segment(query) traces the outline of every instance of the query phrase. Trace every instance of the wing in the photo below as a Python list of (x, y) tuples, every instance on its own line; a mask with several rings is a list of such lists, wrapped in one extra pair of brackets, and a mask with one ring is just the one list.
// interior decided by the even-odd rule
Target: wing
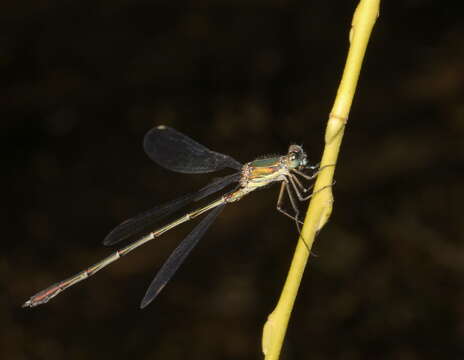
[(140, 306), (142, 308), (146, 307), (151, 301), (153, 301), (169, 281), (189, 254), (198, 243), (201, 238), (223, 209), (225, 205), (225, 203), (213, 209), (189, 234), (176, 248), (163, 265), (149, 286)]
[(175, 212), (185, 206), (192, 201), (197, 201), (218, 191), (240, 179), (240, 173), (236, 173), (225, 177), (214, 179), (212, 182), (196, 192), (187, 194), (181, 197), (161, 205), (155, 207), (125, 221), (112, 230), (105, 238), (103, 242), (107, 246), (112, 245), (139, 234), (153, 226), (160, 220)]
[(165, 168), (175, 172), (196, 174), (197, 173), (207, 173), (217, 171), (226, 168), (241, 169), (242, 164), (237, 161), (230, 156), (215, 152), (207, 148), (181, 133), (167, 126), (159, 126), (152, 129), (145, 135), (143, 144), (146, 154), (157, 164)]

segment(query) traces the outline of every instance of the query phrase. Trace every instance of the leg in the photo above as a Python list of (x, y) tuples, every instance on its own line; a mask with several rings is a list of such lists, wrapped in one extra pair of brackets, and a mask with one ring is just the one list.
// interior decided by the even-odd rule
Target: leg
[[(303, 196), (298, 188), (297, 183), (296, 176), (292, 174), (288, 177), (289, 179), (291, 184), (299, 200), (302, 201), (306, 200), (304, 196)], [(305, 188), (303, 191), (306, 190)]]
[[(288, 178), (289, 178), (291, 184), (296, 193), (299, 200), (301, 201), (305, 201), (307, 200), (317, 193), (327, 188), (327, 187), (331, 187), (336, 183), (334, 182), (330, 185), (325, 186), (313, 193), (306, 196), (303, 196), (300, 192), (297, 185), (296, 184), (295, 179), (295, 175), (291, 174)], [(310, 190), (308, 189), (312, 188), (312, 184), (311, 187), (307, 189)]]
[(335, 165), (333, 164), (328, 164), (330, 165), (326, 165), (320, 168), (318, 168), (318, 165), (309, 167), (309, 169), (317, 169), (317, 171), (311, 175), (304, 174), (304, 173), (298, 170), (294, 169), (291, 171), (299, 175), (308, 180), (311, 180), (315, 178), (319, 173), (319, 172), (328, 167), (333, 166)]
[(293, 177), (296, 183), (300, 189), (300, 190), (304, 191), (305, 189), (305, 188), (299, 179), (295, 176)]
[(296, 176), (292, 174), (293, 175), (291, 175), (296, 184), (303, 193), (306, 193), (313, 188), (313, 184), (309, 185), (306, 189), (304, 186), (301, 182)]
[[(278, 198), (277, 205), (277, 210), (281, 212), (295, 221), (297, 228), (298, 233), (305, 246), (310, 253), (314, 255), (311, 251), (306, 241), (301, 234), (301, 227), (300, 225), (304, 223), (299, 220), (299, 210), (295, 199), (291, 191), (288, 180), (284, 180), (281, 185), (281, 187)], [(285, 189), (288, 194), (290, 201), (295, 212), (295, 216), (290, 215), (289, 213), (282, 208), (283, 196)], [(300, 194), (296, 184), (296, 182), (292, 181), (292, 174), (289, 178), (293, 188), (294, 188), (297, 195), (300, 199), (301, 194)], [(311, 194), (308, 198), (313, 195)]]
[(302, 224), (302, 223), (299, 219), (298, 221), (299, 214), (299, 210), (296, 202), (293, 196), (290, 188), (287, 182), (285, 187), (287, 191), (289, 197), (296, 214), (295, 216), (297, 228), (299, 236), (310, 254), (312, 253), (306, 241), (302, 235), (301, 233), (301, 229), (300, 224)]
[(298, 170), (295, 169), (291, 170), (291, 171), (301, 176), (307, 180), (311, 180), (315, 178), (318, 174), (320, 170), (319, 168), (315, 173), (311, 174), (313, 175), (308, 175)]
[(288, 185), (285, 181), (281, 183), (281, 188), (280, 190), (276, 207), (278, 211), (295, 221), (297, 222), (297, 226), (298, 228), (300, 223), (301, 224), (303, 223), (298, 219), (298, 215), (299, 213), (298, 209), (294, 212), (296, 212), (296, 216), (293, 216), (285, 210), (282, 206), (284, 193), (286, 190), (289, 195), (292, 206), (295, 211), (295, 209), (294, 200), (290, 194), (288, 187)]
[(286, 188), (292, 207), (295, 212), (295, 215), (294, 220), (295, 220), (298, 232), (299, 233), (301, 232), (300, 223), (302, 224), (302, 223), (299, 219), (299, 210), (298, 205), (295, 200), (291, 191), (290, 187), (286, 183)]

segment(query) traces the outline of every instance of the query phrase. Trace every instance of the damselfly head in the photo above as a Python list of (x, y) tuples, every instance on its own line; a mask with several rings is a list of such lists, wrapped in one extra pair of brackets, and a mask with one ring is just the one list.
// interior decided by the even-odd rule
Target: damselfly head
[(301, 169), (307, 166), (308, 162), (307, 161), (307, 156), (302, 147), (298, 145), (290, 145), (288, 153), (288, 165), (290, 168)]

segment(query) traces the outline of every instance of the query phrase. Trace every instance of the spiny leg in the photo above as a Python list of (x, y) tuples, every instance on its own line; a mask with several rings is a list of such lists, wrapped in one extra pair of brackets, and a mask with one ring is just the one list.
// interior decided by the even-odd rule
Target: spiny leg
[(288, 177), (297, 196), (300, 201), (305, 201), (309, 199), (317, 193), (329, 187), (331, 187), (335, 184), (335, 180), (331, 185), (327, 185), (319, 189), (315, 192), (312, 193), (307, 196), (303, 196), (300, 192), (297, 185), (296, 186), (295, 177), (296, 179), (295, 175), (292, 174), (288, 176)]
[[(300, 191), (305, 193), (313, 188), (313, 184), (309, 185), (306, 189), (304, 186), (295, 174), (300, 175), (304, 178), (310, 180), (314, 178), (319, 172), (322, 169), (326, 167), (325, 166), (316, 173), (311, 176), (309, 176), (297, 170), (292, 170), (293, 173), (289, 174), (287, 177), (288, 180), (284, 183), (281, 189), (281, 193), (283, 190), (283, 186), (287, 190), (288, 194), (296, 213), (296, 218), (298, 218), (299, 212), (298, 208), (296, 206), (296, 202), (291, 191), (289, 184), (291, 184), (291, 186), (297, 195), (298, 199), (301, 201), (305, 201), (312, 197), (312, 196), (320, 191), (324, 190), (325, 188), (333, 186), (336, 183), (334, 182), (330, 185), (325, 186), (313, 193), (307, 196), (303, 196)], [(308, 251), (311, 255), (318, 256), (312, 252), (308, 244), (302, 235), (301, 230), (299, 224), (301, 222), (297, 222), (297, 226), (300, 237)], [(332, 166), (331, 164), (326, 166)]]
[[(297, 227), (299, 230), (299, 224), (302, 224), (302, 220), (301, 222), (297, 217), (293, 216), (287, 211), (282, 207), (283, 199), (284, 194), (285, 190), (289, 193), (288, 187), (288, 183), (284, 181), (283, 181), (280, 189), (276, 207), (278, 211), (295, 221), (297, 222)], [(294, 202), (294, 199), (290, 198), (291, 203), (293, 199)], [(295, 208), (292, 202), (292, 206), (295, 210)]]
[(294, 180), (296, 184), (300, 189), (303, 193), (307, 193), (308, 192), (313, 188), (314, 184), (311, 184), (307, 187), (305, 187), (299, 179), (293, 174), (292, 173), (293, 180)]
[(292, 173), (293, 172), (299, 175), (307, 180), (314, 180), (312, 179), (316, 178), (320, 171), (320, 169), (319, 169), (312, 174), (313, 175), (308, 175), (304, 173), (303, 172), (296, 169), (292, 169)]
[[(312, 180), (318, 175), (321, 170), (325, 168), (334, 165), (327, 165), (317, 170), (314, 174), (310, 175), (308, 175), (296, 169), (292, 169), (290, 175), (296, 184), (300, 189), (302, 193), (306, 194), (307, 193), (314, 187), (314, 183), (312, 183), (306, 187), (305, 187), (301, 181), (296, 175), (298, 175), (302, 177), (307, 180)], [(317, 167), (310, 167), (311, 169)], [(305, 198), (308, 199), (309, 197)], [(301, 198), (298, 199), (302, 200)], [(300, 194), (302, 197), (301, 193)]]
[(319, 165), (314, 166), (310, 166), (309, 169), (313, 170), (317, 169), (312, 175), (308, 175), (296, 169), (294, 169), (291, 171), (299, 175), (308, 180), (311, 180), (317, 177), (318, 174), (324, 169), (328, 167), (334, 166), (334, 164), (330, 164), (328, 165), (324, 165), (323, 167), (319, 168)]
[(300, 212), (298, 206), (289, 186), (287, 183), (285, 187), (287, 192), (290, 202), (295, 213), (295, 215), (294, 220), (295, 220), (298, 232), (299, 233), (301, 233), (300, 222), (302, 225), (302, 223), (299, 219), (299, 214)]
[[(289, 176), (290, 182), (298, 197), (299, 201), (304, 201), (306, 198), (302, 197), (298, 189), (298, 180), (295, 175), (291, 174)], [(299, 236), (303, 242), (309, 253), (314, 256), (317, 256), (310, 248), (306, 240), (301, 233), (301, 230), (298, 223), (297, 224), (297, 225)], [(286, 188), (293, 205), (296, 209), (296, 202), (293, 197), (290, 187), (288, 183), (286, 183)], [(316, 193), (326, 188), (328, 186), (326, 186), (321, 189), (316, 192)], [(310, 194), (306, 199), (308, 199), (314, 194)], [(300, 211), (296, 210), (297, 215), (296, 215), (298, 218), (299, 212)], [(311, 187), (312, 189), (312, 184), (308, 190), (308, 192)]]
[[(299, 189), (298, 188), (297, 183), (296, 176), (292, 174), (291, 173), (288, 177), (293, 188), (299, 200), (302, 201), (306, 200), (302, 194), (301, 194)], [(309, 200), (309, 197), (308, 198)]]
[(302, 222), (298, 219), (299, 215), (299, 210), (295, 199), (291, 191), (291, 189), (288, 183), (289, 182), (284, 182), (285, 186), (284, 186), (287, 192), (291, 202), (293, 208), (296, 214), (294, 219), (296, 222), (299, 238), (301, 238), (305, 246), (310, 254), (312, 254), (312, 252), (308, 244), (304, 238), (301, 233), (301, 229), (300, 224), (302, 224)]

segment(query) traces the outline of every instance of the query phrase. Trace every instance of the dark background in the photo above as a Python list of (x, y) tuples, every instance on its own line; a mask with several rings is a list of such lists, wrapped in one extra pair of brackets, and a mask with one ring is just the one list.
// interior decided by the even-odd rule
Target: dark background
[[(313, 163), (320, 161), (326, 122), (344, 66), (349, 28), (356, 1), (198, 1), (190, 3), (167, 1), (3, 1), (0, 11), (1, 146), (2, 172), (2, 247), (0, 259), (0, 358), (7, 359), (261, 359), (261, 327), (277, 302), (296, 243), (296, 225), (275, 211), (278, 186), (255, 193), (226, 209), (158, 299), (142, 312), (138, 304), (161, 263), (194, 224), (185, 224), (40, 307), (22, 310), (21, 304), (39, 290), (90, 265), (111, 252), (100, 243), (115, 225), (143, 210), (203, 186), (212, 176), (179, 175), (153, 165), (140, 146), (145, 132), (159, 124), (170, 125), (211, 148), (246, 162), (264, 154), (285, 153), (290, 142), (303, 143)], [(460, 359), (464, 354), (464, 245), (463, 241), (464, 27), (461, 9), (433, 1), (384, 2), (367, 53), (336, 170), (335, 203), (332, 218), (318, 238), (295, 306), (281, 359)]]

